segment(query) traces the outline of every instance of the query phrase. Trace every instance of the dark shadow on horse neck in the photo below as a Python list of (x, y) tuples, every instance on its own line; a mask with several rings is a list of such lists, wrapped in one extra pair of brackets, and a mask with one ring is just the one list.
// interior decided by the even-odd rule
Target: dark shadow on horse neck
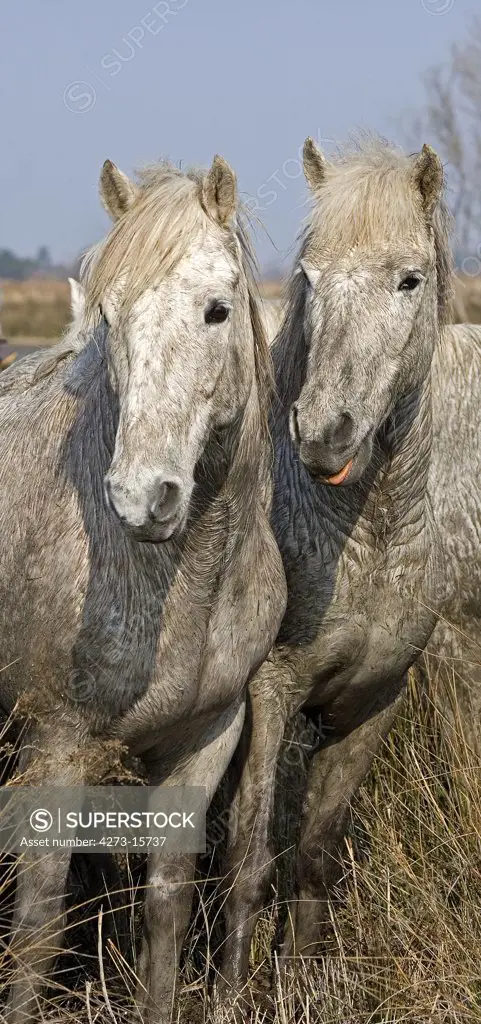
[[(298, 399), (306, 378), (308, 359), (308, 348), (303, 327), (304, 317), (304, 292), (296, 291), (292, 300), (283, 327), (272, 349), (276, 386), (271, 425), (275, 454), (275, 472), (272, 526), (281, 551), (289, 589), (288, 606), (279, 636), (280, 643), (310, 644), (315, 638), (335, 591), (339, 561), (350, 540), (354, 538), (358, 545), (378, 551), (383, 545), (398, 544), (402, 558), (402, 547), (410, 541), (412, 515), (424, 519), (432, 436), (431, 407), (431, 375), (398, 402), (375, 434), (371, 461), (359, 482), (351, 486), (334, 487), (315, 481), (307, 471), (290, 436), (289, 414), (292, 403)], [(305, 594), (309, 584), (310, 598), (306, 605)], [(415, 525), (415, 533), (422, 527), (422, 522)]]
[[(215, 503), (229, 473), (234, 443), (231, 436), (239, 433), (238, 423), (225, 432), (225, 438), (213, 433), (195, 470), (196, 483), (186, 528), (181, 538), (160, 544), (143, 543), (130, 539), (107, 509), (104, 496), (104, 478), (112, 459), (119, 418), (119, 403), (108, 368), (108, 335), (105, 329), (97, 328), (83, 349), (71, 361), (65, 377), (64, 389), (78, 400), (75, 420), (65, 440), (61, 457), (62, 472), (76, 495), (88, 544), (89, 574), (83, 606), (82, 625), (74, 648), (71, 699), (81, 701), (86, 692), (86, 711), (96, 719), (100, 730), (126, 712), (145, 692), (155, 670), (158, 642), (163, 626), (163, 608), (189, 542), (189, 534)], [(225, 567), (221, 558), (212, 571), (211, 592), (213, 596)], [(130, 659), (139, 670), (127, 680), (121, 669)], [(222, 537), (229, 524), (220, 520), (217, 546), (222, 546)], [(98, 666), (106, 660), (108, 668)]]

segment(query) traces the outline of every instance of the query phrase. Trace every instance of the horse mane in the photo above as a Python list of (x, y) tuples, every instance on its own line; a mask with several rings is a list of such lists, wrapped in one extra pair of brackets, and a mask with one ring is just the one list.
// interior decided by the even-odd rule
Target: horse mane
[[(271, 353), (275, 368), (280, 365), (282, 372), (276, 375), (275, 403), (278, 413), (290, 406), (293, 394), (298, 394), (302, 384), (307, 348), (304, 327), (304, 313), (308, 284), (299, 266), (290, 277), (286, 288), (283, 319), (279, 332), (271, 347)], [(299, 258), (302, 258), (302, 250)]]
[[(407, 239), (416, 243), (425, 225), (421, 199), (412, 181), (413, 155), (408, 156), (382, 138), (366, 133), (358, 136), (339, 149), (332, 162), (326, 163), (325, 179), (315, 192), (313, 209), (301, 237), (300, 259), (309, 251), (321, 260), (334, 258), (357, 246), (390, 245), (394, 239)], [(450, 240), (452, 220), (443, 195), (437, 205), (432, 221), (436, 258), (439, 328), (450, 321), (454, 279)]]
[(263, 437), (268, 438), (270, 434), (269, 427), (269, 406), (274, 387), (274, 380), (272, 358), (266, 329), (261, 311), (261, 301), (257, 281), (257, 263), (246, 226), (247, 214), (243, 207), (239, 205), (236, 228), (236, 236), (242, 257), (242, 262), (248, 290), (250, 320), (253, 333), (256, 380), (259, 396), (260, 425)]

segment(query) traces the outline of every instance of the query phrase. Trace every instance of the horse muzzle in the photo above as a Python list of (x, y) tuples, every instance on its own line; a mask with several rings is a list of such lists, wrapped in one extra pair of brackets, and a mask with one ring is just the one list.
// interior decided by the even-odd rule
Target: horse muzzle
[(133, 539), (144, 542), (159, 543), (169, 540), (182, 531), (186, 521), (192, 486), (186, 487), (181, 478), (173, 474), (159, 473), (146, 487), (135, 489), (122, 482), (114, 473), (106, 475), (104, 483), (105, 496), (108, 507), (122, 527)]

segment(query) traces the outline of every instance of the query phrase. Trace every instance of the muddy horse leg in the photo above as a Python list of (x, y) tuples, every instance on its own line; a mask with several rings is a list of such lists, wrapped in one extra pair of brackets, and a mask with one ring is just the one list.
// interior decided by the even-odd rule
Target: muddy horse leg
[[(65, 889), (71, 851), (58, 850), (48, 854), (44, 848), (28, 848), (18, 861), (16, 895), (12, 927), (11, 953), (13, 959), (11, 988), (7, 1014), (8, 1024), (27, 1024), (41, 1016), (40, 996), (61, 947), (65, 925)], [(52, 750), (52, 730), (37, 728), (27, 736), (18, 768), (27, 781), (31, 776), (34, 786), (74, 786), (82, 784), (82, 758), (78, 756), (78, 748), (74, 738), (73, 728), (60, 735), (57, 726), (55, 732), (55, 754)]]
[(297, 859), (297, 899), (290, 904), (281, 956), (285, 958), (297, 955), (316, 956), (322, 949), (322, 942), (330, 921), (328, 904), (334, 886), (340, 880), (342, 848), (349, 812), (350, 803), (368, 772), (382, 741), (387, 735), (404, 696), (404, 686), (399, 694), (399, 686), (388, 705), (376, 710), (345, 735), (331, 740), (314, 755), (309, 770)]
[[(137, 1001), (145, 1024), (169, 1024), (172, 1018), (179, 961), (192, 907), (196, 858), (194, 854), (164, 853), (161, 847), (149, 852), (142, 947), (138, 967)], [(196, 738), (195, 747), (183, 761), (181, 767), (166, 776), (162, 766), (162, 750), (152, 752), (148, 760), (149, 777), (154, 783), (160, 779), (169, 786), (202, 786), (206, 787), (207, 803), (211, 800), (232, 758), (242, 730), (245, 706), (243, 698), (216, 720), (208, 732)]]
[(287, 717), (280, 674), (274, 662), (266, 661), (251, 683), (246, 722), (241, 741), (232, 768), (240, 776), (231, 812), (227, 883), (229, 888), (225, 904), (226, 934), (217, 988), (219, 1004), (229, 1004), (237, 998), (241, 1004), (247, 979), (250, 948), (257, 918), (263, 907), (263, 903), (272, 871), (273, 855), (270, 845), (277, 765)]

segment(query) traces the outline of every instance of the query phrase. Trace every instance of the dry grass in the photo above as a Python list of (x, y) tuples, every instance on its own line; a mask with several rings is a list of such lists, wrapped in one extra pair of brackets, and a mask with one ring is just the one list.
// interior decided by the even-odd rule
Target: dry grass
[(70, 319), (70, 292), (68, 282), (64, 281), (37, 278), (21, 282), (0, 281), (0, 321), (2, 333), (8, 340), (18, 338), (55, 339), (59, 337)]
[[(395, 1021), (471, 1022), (481, 1020), (480, 978), (481, 902), (481, 764), (477, 755), (468, 748), (459, 731), (454, 738), (428, 696), (421, 696), (417, 684), (412, 680), (407, 707), (361, 793), (353, 814), (354, 840), (347, 844), (348, 897), (336, 920), (336, 942), (348, 994), (357, 989), (354, 1020)], [(360, 861), (355, 849), (365, 852)]]
[(481, 276), (468, 276), (461, 273), (456, 276), (453, 312), (453, 322), (458, 323), (481, 323)]
[[(252, 954), (253, 975), (272, 979), (268, 993), (253, 995), (257, 1008), (251, 1019), (279, 1024), (385, 1024), (404, 1021), (413, 1024), (472, 1024), (481, 1020), (481, 763), (461, 738), (443, 727), (430, 695), (422, 693), (413, 677), (406, 707), (355, 804), (344, 860), (344, 882), (337, 907), (332, 909), (333, 933), (323, 964), (307, 963), (281, 977), (270, 943), (282, 908), (274, 891), (272, 903), (257, 928)], [(75, 993), (69, 992), (73, 982), (71, 954), (69, 972), (62, 977), (65, 989), (54, 994), (46, 1013), (73, 1022), (132, 1019), (134, 977), (132, 952), (122, 953), (118, 909), (110, 915), (110, 937), (106, 942), (89, 940), (89, 969), (76, 975)], [(181, 1022), (214, 1021), (206, 992), (206, 979), (215, 973), (211, 951), (218, 942), (216, 917), (219, 913), (219, 887), (211, 882), (198, 887), (200, 897), (190, 931), (178, 1014)], [(139, 934), (141, 891), (131, 891), (129, 901), (130, 950)], [(7, 952), (0, 953), (0, 990), (5, 996), (10, 965)], [(99, 936), (109, 922), (108, 900), (104, 898), (104, 915), (95, 926)], [(205, 919), (210, 921), (210, 941), (205, 940)], [(74, 945), (74, 933), (70, 931), (68, 945)]]

